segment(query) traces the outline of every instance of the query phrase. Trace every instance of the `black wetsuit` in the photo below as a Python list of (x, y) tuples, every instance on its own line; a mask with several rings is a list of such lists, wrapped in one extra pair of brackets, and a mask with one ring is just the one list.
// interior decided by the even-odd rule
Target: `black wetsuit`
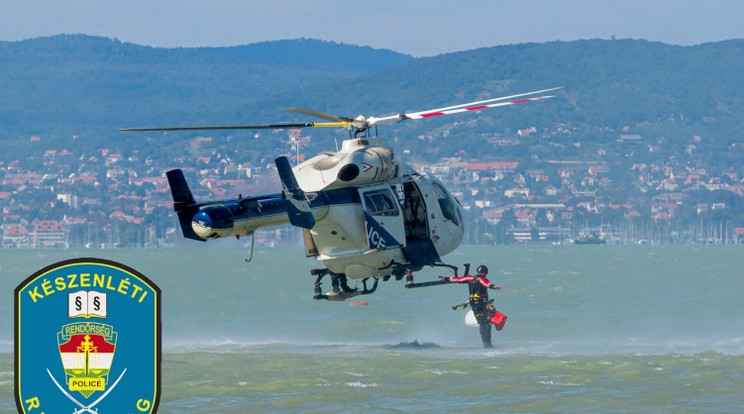
[(468, 283), (470, 296), (469, 297), (469, 304), (479, 325), (480, 334), (484, 347), (488, 348), (492, 348), (491, 337), (491, 324), (490, 319), (493, 312), (493, 306), (489, 303), (488, 288), (497, 288), (485, 276), (475, 275), (464, 275), (462, 276), (454, 276), (447, 278), (448, 281), (459, 283)]

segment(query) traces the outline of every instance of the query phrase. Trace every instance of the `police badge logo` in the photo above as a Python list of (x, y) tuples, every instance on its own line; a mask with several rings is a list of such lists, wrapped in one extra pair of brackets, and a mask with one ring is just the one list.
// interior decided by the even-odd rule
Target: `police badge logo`
[(160, 316), (160, 289), (139, 272), (124, 265), (103, 259), (81, 258), (56, 263), (38, 271), (18, 286), (15, 291), (15, 397), (20, 413), (65, 413), (82, 414), (155, 413), (159, 404), (160, 390), (161, 333)]

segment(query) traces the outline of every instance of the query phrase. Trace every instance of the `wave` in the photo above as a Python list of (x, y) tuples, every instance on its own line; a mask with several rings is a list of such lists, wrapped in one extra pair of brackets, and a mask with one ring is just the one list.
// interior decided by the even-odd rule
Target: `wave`
[(702, 338), (680, 339), (620, 338), (566, 339), (547, 338), (524, 340), (515, 337), (507, 340), (494, 336), (494, 350), (483, 350), (478, 337), (466, 342), (437, 342), (415, 339), (402, 341), (395, 343), (379, 341), (341, 341), (272, 339), (258, 340), (210, 339), (165, 340), (163, 348), (164, 354), (193, 353), (275, 353), (298, 354), (352, 353), (397, 350), (395, 351), (441, 350), (449, 355), (459, 355), (463, 357), (501, 357), (530, 355), (551, 357), (573, 355), (597, 356), (602, 355), (637, 356), (672, 355), (690, 355), (712, 353), (734, 356), (744, 356), (744, 337), (734, 338)]
[[(420, 341), (416, 339), (409, 341), (404, 341), (394, 344), (379, 342), (375, 343), (348, 341), (339, 342), (323, 341), (306, 341), (302, 342), (282, 340), (248, 341), (239, 341), (228, 339), (222, 340), (211, 340), (169, 341), (164, 344), (163, 349), (164, 354), (203, 353), (229, 354), (240, 353), (271, 353), (304, 354), (348, 353), (356, 353), (361, 350), (367, 352), (394, 350), (422, 350), (447, 349), (449, 348), (433, 342)], [(453, 346), (448, 349), (454, 350), (462, 347)]]
[(389, 345), (385, 348), (394, 349), (424, 349), (441, 348), (441, 346), (435, 343), (429, 342), (425, 342), (421, 343), (416, 339), (409, 342), (401, 342), (394, 345)]
[(362, 348), (366, 349), (383, 348), (387, 344), (380, 343), (344, 342), (322, 341), (272, 340), (249, 341), (226, 339), (212, 339), (206, 340), (166, 341), (163, 349), (164, 353), (247, 353), (318, 353), (352, 351)]

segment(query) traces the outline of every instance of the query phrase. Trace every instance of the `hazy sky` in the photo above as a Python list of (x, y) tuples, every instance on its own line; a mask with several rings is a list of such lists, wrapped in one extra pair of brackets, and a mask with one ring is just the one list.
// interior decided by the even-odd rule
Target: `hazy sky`
[(138, 44), (162, 47), (188, 46), (229, 46), (284, 39), (311, 38), (393, 50), (419, 57), (505, 44), (598, 38), (625, 38), (644, 39), (680, 45), (689, 45), (721, 40), (744, 38), (744, 0), (525, 0), (329, 0), (323, 1), (295, 0), (4, 0), (0, 9), (0, 40), (11, 41), (63, 33), (100, 35)]

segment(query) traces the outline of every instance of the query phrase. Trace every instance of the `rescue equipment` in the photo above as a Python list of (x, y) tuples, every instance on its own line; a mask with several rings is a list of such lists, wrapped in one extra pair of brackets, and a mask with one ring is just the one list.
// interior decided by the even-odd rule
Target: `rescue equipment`
[(495, 325), (497, 331), (501, 331), (503, 328), (507, 320), (507, 315), (504, 314), (498, 311), (494, 311), (494, 312), (491, 317), (490, 322)]

